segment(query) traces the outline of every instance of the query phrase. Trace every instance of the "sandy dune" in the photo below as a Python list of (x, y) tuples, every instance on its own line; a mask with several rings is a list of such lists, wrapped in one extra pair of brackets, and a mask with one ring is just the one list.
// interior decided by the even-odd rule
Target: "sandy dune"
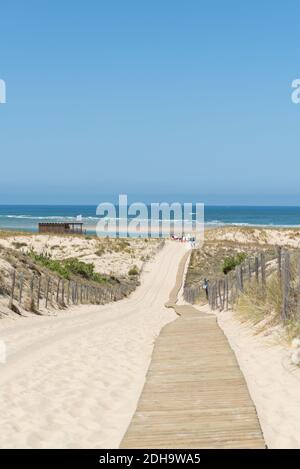
[(129, 269), (135, 265), (141, 269), (145, 261), (153, 257), (160, 243), (160, 239), (138, 238), (112, 238), (108, 239), (104, 238), (73, 236), (63, 236), (51, 234), (29, 234), (25, 235), (0, 237), (0, 247), (5, 248), (17, 249), (20, 253), (27, 253), (32, 250), (38, 254), (48, 255), (53, 259), (60, 260), (75, 257), (85, 262), (94, 264), (96, 272), (108, 274), (114, 274), (118, 276), (127, 275)]
[(8, 357), (6, 364), (0, 364), (0, 448), (37, 448), (94, 448), (117, 447), (132, 417), (144, 380), (151, 356), (154, 341), (163, 326), (176, 317), (173, 310), (164, 308), (164, 304), (175, 282), (178, 264), (186, 249), (185, 245), (169, 242), (152, 262), (148, 263), (142, 275), (142, 284), (129, 298), (116, 303), (102, 306), (80, 306), (62, 313), (57, 317), (32, 317), (22, 321), (2, 320), (0, 324), (0, 339), (6, 343)]
[(227, 226), (218, 228), (206, 230), (205, 237), (207, 241), (227, 241), (236, 243), (261, 245), (280, 246), (295, 248), (300, 248), (300, 230), (297, 228), (280, 228), (270, 227), (266, 228), (260, 227), (245, 227)]

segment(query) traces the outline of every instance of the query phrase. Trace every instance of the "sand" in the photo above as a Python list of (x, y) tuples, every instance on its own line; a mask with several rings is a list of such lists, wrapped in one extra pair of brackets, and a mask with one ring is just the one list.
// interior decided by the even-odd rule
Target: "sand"
[(255, 404), (266, 443), (269, 449), (291, 448), (300, 449), (300, 405), (299, 401), (300, 391), (300, 368), (291, 364), (291, 350), (285, 346), (276, 343), (272, 335), (255, 334), (253, 327), (242, 324), (234, 317), (232, 311), (217, 313), (218, 322), (228, 339), (230, 344), (236, 355), (240, 366), (246, 380), (250, 394)]
[(119, 302), (101, 306), (77, 306), (63, 312), (57, 317), (32, 317), (17, 321), (6, 319), (0, 321), (0, 340), (5, 342), (7, 350), (7, 363), (0, 365), (0, 448), (117, 448), (129, 424), (142, 389), (151, 357), (154, 342), (162, 327), (176, 317), (174, 311), (163, 307), (175, 282), (179, 262), (187, 247), (179, 243), (167, 242), (165, 247), (157, 255), (154, 260), (147, 263), (142, 274), (141, 285), (130, 297)]
[(217, 228), (206, 230), (205, 235), (205, 239), (208, 241), (227, 241), (235, 243), (261, 245), (280, 246), (300, 249), (300, 228), (279, 228), (245, 227), (227, 226), (225, 227)]

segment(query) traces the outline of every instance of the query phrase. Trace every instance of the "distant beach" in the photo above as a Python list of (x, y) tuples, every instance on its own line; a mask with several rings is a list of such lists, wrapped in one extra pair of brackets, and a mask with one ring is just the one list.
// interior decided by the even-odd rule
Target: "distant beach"
[[(86, 229), (89, 234), (94, 234), (96, 230), (96, 226), (99, 219), (96, 214), (96, 205), (0, 205), (0, 230), (11, 230), (36, 232), (39, 222), (50, 222), (71, 221), (76, 220), (77, 215), (81, 215), (84, 224)], [(217, 206), (207, 205), (205, 208), (205, 225), (207, 228), (231, 225), (244, 226), (289, 227), (300, 227), (300, 206)]]

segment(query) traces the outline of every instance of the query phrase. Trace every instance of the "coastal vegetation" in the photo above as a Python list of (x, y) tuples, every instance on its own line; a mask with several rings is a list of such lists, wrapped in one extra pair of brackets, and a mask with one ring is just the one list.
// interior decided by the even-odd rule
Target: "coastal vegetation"
[(27, 245), (27, 243), (23, 242), (14, 242), (12, 243), (15, 248), (18, 249), (23, 248), (21, 247), (26, 247)]
[[(229, 294), (229, 308), (233, 309), (234, 315), (242, 322), (246, 322), (253, 325), (258, 332), (275, 329), (279, 327), (282, 331), (281, 337), (285, 337), (289, 341), (300, 335), (300, 261), (299, 254), (300, 240), (298, 236), (299, 230), (290, 229), (231, 228), (211, 230), (207, 233), (205, 242), (201, 249), (192, 252), (185, 282), (185, 299), (195, 303), (202, 304), (207, 302), (205, 290), (201, 287), (205, 278), (212, 284), (220, 284), (222, 292), (228, 276)], [(265, 261), (265, 271), (263, 279), (260, 264), (258, 270), (258, 274), (255, 273), (255, 258), (261, 259), (262, 254)], [(283, 260), (278, 261), (278, 246), (279, 242), (281, 246), (282, 257), (287, 253), (289, 257), (288, 267), (286, 267)], [(241, 267), (244, 273), (241, 286), (239, 275)], [(252, 278), (249, 282), (249, 264), (252, 268)]]
[(300, 336), (300, 296), (299, 287), (300, 283), (299, 260), (299, 254), (292, 251), (289, 255), (289, 261), (288, 266), (283, 264), (281, 276), (278, 272), (276, 261), (270, 262), (267, 268), (266, 284), (262, 285), (258, 282), (245, 282), (243, 290), (236, 298), (233, 304), (234, 315), (241, 321), (250, 323), (258, 327), (258, 331), (283, 325), (285, 334), (288, 341)]
[(129, 269), (128, 274), (130, 276), (135, 276), (139, 275), (139, 271), (137, 267), (138, 266), (133, 266), (133, 267)]
[(241, 252), (234, 256), (226, 257), (223, 262), (222, 270), (224, 274), (228, 274), (229, 272), (233, 270), (239, 265), (243, 263), (247, 256), (246, 253), (242, 252)]
[(76, 258), (71, 258), (62, 260), (52, 259), (50, 255), (37, 254), (33, 249), (29, 254), (31, 258), (44, 267), (45, 267), (61, 276), (61, 277), (69, 280), (74, 274), (86, 280), (90, 280), (99, 283), (107, 282), (107, 278), (99, 273), (95, 272), (95, 268), (94, 264), (90, 263), (86, 263), (81, 261)]
[(0, 232), (0, 319), (3, 315), (12, 314), (24, 315), (24, 311), (28, 311), (38, 314), (46, 314), (50, 308), (61, 309), (73, 304), (104, 304), (111, 301), (117, 301), (130, 295), (139, 284), (139, 277), (144, 261), (151, 259), (162, 246), (161, 240), (151, 239), (146, 242), (142, 239), (133, 239), (99, 238), (95, 236), (88, 236), (45, 234)]

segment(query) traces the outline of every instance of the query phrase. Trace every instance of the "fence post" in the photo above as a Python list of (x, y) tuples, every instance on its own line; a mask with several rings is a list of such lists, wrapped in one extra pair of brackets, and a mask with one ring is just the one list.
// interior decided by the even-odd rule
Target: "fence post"
[(227, 282), (227, 299), (228, 305), (227, 303), (227, 308), (229, 308), (229, 304), (231, 306), (233, 306), (233, 288), (232, 273), (230, 272), (226, 274)]
[(250, 283), (251, 280), (251, 260), (252, 259), (248, 258), (248, 279)]
[(281, 283), (281, 278), (282, 262), (282, 250), (281, 246), (278, 246), (277, 249), (277, 256), (278, 270), (278, 274), (279, 280)]
[(78, 292), (78, 283), (76, 282), (75, 290), (76, 304), (78, 304), (78, 295), (79, 297)]
[(64, 300), (65, 292), (65, 284), (63, 279), (62, 281), (62, 290), (61, 292), (62, 306), (66, 305), (65, 304)]
[(71, 289), (71, 300), (74, 305), (75, 302), (75, 289), (74, 282), (72, 282), (70, 287)]
[(212, 309), (212, 282), (210, 281), (208, 285), (208, 299), (210, 308)]
[(12, 282), (11, 295), (9, 303), (9, 308), (11, 309), (13, 305), (14, 293), (15, 288), (16, 274), (16, 270), (14, 269), (12, 273)]
[(214, 284), (212, 281), (211, 288), (211, 308), (213, 311), (215, 307), (214, 292)]
[(260, 255), (261, 265), (261, 276), (263, 289), (265, 289), (266, 283), (266, 268), (265, 255), (262, 251)]
[(212, 299), (213, 306), (213, 310), (217, 309), (216, 308), (216, 289), (215, 282), (214, 280), (213, 287), (213, 301)]
[(59, 301), (59, 296), (60, 284), (61, 280), (59, 278), (58, 280), (57, 286), (56, 297), (56, 301), (57, 305)]
[(35, 307), (34, 302), (34, 274), (32, 274), (30, 282), (30, 307), (31, 311), (34, 311)]
[(208, 299), (208, 303), (211, 308), (211, 289), (210, 282), (209, 282), (207, 287)]
[(53, 280), (53, 288), (51, 283), (50, 298), (52, 306), (54, 304), (55, 288), (55, 277)]
[(214, 284), (214, 298), (215, 302), (214, 309), (217, 309), (218, 305), (218, 293), (217, 286), (217, 282), (215, 279)]
[(40, 274), (38, 283), (37, 298), (37, 311), (39, 308), (40, 299), (41, 283), (41, 276)]
[(22, 298), (23, 289), (24, 281), (24, 274), (21, 272), (19, 276), (19, 303), (21, 306)]
[(217, 281), (215, 281), (214, 284), (214, 309), (217, 309), (218, 307), (218, 294), (217, 285)]
[(48, 297), (50, 285), (50, 277), (47, 278), (46, 289), (46, 293), (45, 306), (47, 309), (48, 303)]
[(228, 309), (228, 303), (229, 297), (228, 292), (229, 294), (228, 289), (229, 289), (228, 282), (228, 275), (226, 275), (225, 278), (225, 303), (226, 301), (225, 305), (227, 306), (225, 306), (226, 312)]
[(221, 305), (222, 311), (224, 310), (225, 300), (225, 280), (222, 278), (220, 281), (220, 293)]
[(255, 275), (256, 281), (258, 284), (259, 280), (259, 262), (258, 257), (255, 257)]
[(237, 266), (235, 270), (236, 274), (236, 281), (238, 290), (242, 292), (243, 290), (243, 272), (241, 264), (240, 266)]
[(243, 266), (241, 263), (240, 268), (240, 278), (241, 290), (243, 293), (244, 289), (244, 283), (243, 270)]
[(283, 256), (283, 262), (281, 275), (282, 277), (282, 309), (281, 316), (283, 321), (285, 321), (289, 316), (289, 305), (290, 283), (290, 279), (291, 275), (290, 270), (290, 254), (286, 251)]
[(67, 292), (67, 303), (69, 306), (70, 302), (70, 280), (68, 281)]

